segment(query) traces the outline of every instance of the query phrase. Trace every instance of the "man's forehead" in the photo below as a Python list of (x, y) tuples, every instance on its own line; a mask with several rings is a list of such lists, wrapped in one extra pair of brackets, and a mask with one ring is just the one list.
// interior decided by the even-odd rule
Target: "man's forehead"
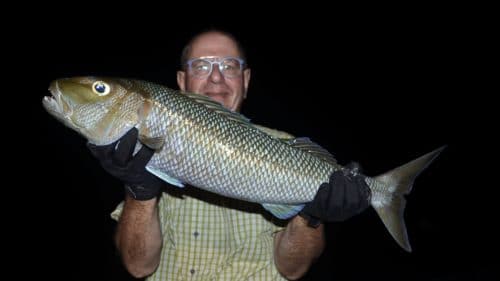
[(217, 33), (209, 33), (201, 35), (192, 42), (191, 51), (190, 57), (207, 56), (240, 56), (238, 49), (237, 44), (230, 38), (223, 34)]

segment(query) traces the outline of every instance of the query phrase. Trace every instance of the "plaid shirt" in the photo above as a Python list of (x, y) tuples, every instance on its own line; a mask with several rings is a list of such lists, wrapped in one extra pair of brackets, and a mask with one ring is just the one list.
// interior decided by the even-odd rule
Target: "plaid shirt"
[[(159, 214), (163, 239), (162, 257), (156, 272), (146, 280), (249, 280), (286, 280), (278, 273), (274, 263), (273, 252), (274, 246), (273, 242), (274, 234), (283, 228), (272, 222), (272, 217), (267, 215), (259, 205), (235, 200), (228, 200), (217, 195), (193, 188), (186, 187), (182, 196), (173, 195), (164, 192), (159, 202)], [(122, 202), (111, 215), (117, 221), (122, 211)]]

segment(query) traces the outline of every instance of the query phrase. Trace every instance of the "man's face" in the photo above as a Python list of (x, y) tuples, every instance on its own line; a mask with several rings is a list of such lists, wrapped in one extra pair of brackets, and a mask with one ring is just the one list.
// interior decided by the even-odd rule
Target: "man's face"
[[(213, 63), (210, 75), (199, 77), (190, 72), (186, 67), (186, 71), (178, 71), (177, 76), (178, 85), (181, 90), (200, 94), (208, 96), (222, 104), (225, 107), (233, 111), (239, 111), (241, 104), (246, 96), (250, 74), (250, 69), (245, 69), (242, 73), (232, 77), (224, 76), (219, 69), (219, 63)], [(206, 58), (209, 60), (215, 60), (228, 57), (240, 57), (236, 44), (229, 38), (222, 34), (214, 32), (210, 32), (200, 36), (192, 43), (190, 52), (187, 59), (200, 58)]]

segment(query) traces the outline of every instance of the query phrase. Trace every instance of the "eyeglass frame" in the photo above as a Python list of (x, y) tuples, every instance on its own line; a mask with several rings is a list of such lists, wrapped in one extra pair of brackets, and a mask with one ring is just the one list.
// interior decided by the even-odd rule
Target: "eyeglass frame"
[[(218, 65), (219, 71), (225, 78), (233, 78), (241, 76), (242, 73), (245, 68), (246, 62), (245, 60), (239, 57), (235, 57), (229, 56), (225, 57), (211, 56), (205, 56), (203, 57), (199, 57), (190, 59), (184, 63), (187, 67), (187, 72), (192, 71), (192, 64), (194, 61), (201, 60), (205, 61), (210, 63), (210, 70), (206, 75), (198, 76), (193, 74), (194, 77), (199, 78), (204, 78), (210, 76), (213, 70), (213, 65), (216, 64)], [(240, 75), (228, 77), (226, 76), (224, 71), (223, 70), (221, 62), (222, 62), (227, 59), (234, 59), (238, 61), (240, 66), (239, 72), (240, 71)]]

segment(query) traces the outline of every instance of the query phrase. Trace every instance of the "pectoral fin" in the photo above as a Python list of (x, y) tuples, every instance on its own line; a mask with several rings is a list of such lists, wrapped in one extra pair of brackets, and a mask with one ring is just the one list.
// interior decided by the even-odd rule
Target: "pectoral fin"
[(146, 170), (147, 170), (156, 176), (168, 183), (175, 186), (182, 188), (184, 187), (184, 184), (179, 180), (159, 170), (146, 166)]
[(165, 142), (165, 137), (161, 136), (162, 137), (146, 137), (143, 135), (139, 135), (139, 140), (144, 144), (150, 148), (154, 149), (155, 150), (160, 150), (163, 146)]

